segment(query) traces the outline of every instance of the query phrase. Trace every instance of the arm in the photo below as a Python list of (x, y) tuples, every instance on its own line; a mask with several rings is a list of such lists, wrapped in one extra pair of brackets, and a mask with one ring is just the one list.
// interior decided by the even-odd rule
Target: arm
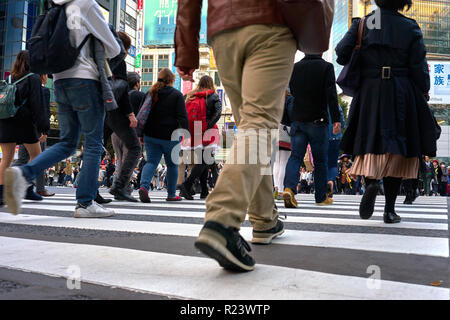
[(189, 122), (188, 118), (184, 99), (182, 94), (180, 93), (177, 98), (176, 111), (175, 117), (178, 123), (179, 128), (181, 128), (185, 129), (189, 131)]
[(113, 58), (120, 54), (121, 49), (104, 18), (103, 14), (100, 10), (99, 6), (95, 1), (89, 10), (87, 16), (86, 27), (89, 32), (103, 44), (105, 51), (105, 58), (109, 59)]
[(358, 39), (358, 32), (359, 24), (361, 19), (359, 18), (354, 20), (349, 30), (345, 35), (343, 39), (339, 42), (335, 49), (337, 56), (337, 62), (341, 65), (346, 65), (350, 60), (353, 51), (355, 46)]
[(208, 109), (213, 110), (214, 113), (210, 116), (211, 120), (209, 122), (207, 126), (207, 129), (211, 129), (219, 120), (221, 116), (222, 110), (222, 104), (220, 98), (217, 94), (213, 94), (209, 99), (209, 103), (212, 104)]
[[(341, 115), (340, 114), (337, 95), (335, 75), (334, 72), (334, 68), (332, 64), (328, 64), (326, 74), (326, 78), (325, 87), (327, 103), (330, 113), (333, 125), (338, 123), (340, 127)], [(333, 131), (341, 131), (337, 129)], [(334, 132), (335, 134), (339, 132)]]
[(293, 110), (294, 99), (292, 96), (288, 96), (286, 99), (284, 111), (283, 116), (281, 123), (281, 124), (286, 126), (290, 126), (292, 121), (291, 122), (290, 115), (290, 110)]
[(47, 130), (43, 132), (43, 134), (48, 135), (48, 131), (50, 130), (50, 90), (47, 88), (42, 86), (45, 111), (45, 117), (46, 122), (45, 127), (48, 128)]
[(428, 94), (430, 87), (430, 80), (428, 64), (426, 57), (426, 50), (423, 39), (422, 33), (419, 26), (417, 24), (414, 33), (414, 39), (409, 50), (409, 64), (410, 74), (413, 81), (417, 86), (424, 94)]
[(44, 104), (44, 100), (43, 91), (40, 78), (38, 75), (33, 75), (28, 79), (29, 87), (29, 91), (27, 99), (35, 123), (39, 134), (46, 133), (49, 131), (49, 120), (46, 116), (47, 114), (46, 109)]
[[(178, 0), (177, 23), (175, 33), (175, 52), (176, 56), (174, 65), (187, 73), (196, 69), (199, 67), (199, 54), (198, 50), (199, 46), (199, 35), (201, 24), (201, 18), (202, 0)], [(183, 72), (179, 74), (182, 76)]]

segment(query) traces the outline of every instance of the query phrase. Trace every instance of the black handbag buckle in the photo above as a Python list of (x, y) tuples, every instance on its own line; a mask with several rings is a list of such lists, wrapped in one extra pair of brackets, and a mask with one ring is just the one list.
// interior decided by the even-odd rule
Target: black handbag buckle
[(382, 79), (384, 80), (391, 79), (391, 67), (385, 67), (387, 66), (383, 67), (382, 68)]

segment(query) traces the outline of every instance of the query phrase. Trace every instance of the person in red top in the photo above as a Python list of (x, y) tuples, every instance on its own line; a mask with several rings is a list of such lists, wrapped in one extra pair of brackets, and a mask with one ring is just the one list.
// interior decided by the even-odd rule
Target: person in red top
[[(214, 155), (218, 147), (219, 140), (219, 135), (216, 123), (220, 120), (222, 109), (222, 104), (219, 96), (217, 95), (213, 80), (210, 76), (205, 75), (200, 80), (196, 89), (187, 94), (186, 101), (186, 106), (189, 118), (191, 138), (191, 151), (190, 163), (195, 164), (185, 182), (180, 185), (180, 195), (189, 201), (194, 199), (190, 191), (196, 179), (199, 178), (201, 185), (201, 199), (205, 199), (209, 193), (207, 185), (208, 166), (214, 163)], [(198, 115), (202, 122), (201, 139), (195, 137), (195, 126), (194, 119)], [(200, 112), (195, 111), (197, 104), (201, 104)], [(206, 130), (210, 131), (205, 135)], [(211, 135), (210, 139), (206, 135)]]

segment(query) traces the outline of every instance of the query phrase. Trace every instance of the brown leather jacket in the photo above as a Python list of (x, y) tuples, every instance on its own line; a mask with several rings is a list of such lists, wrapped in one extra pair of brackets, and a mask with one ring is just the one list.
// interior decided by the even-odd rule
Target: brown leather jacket
[[(208, 39), (210, 39), (216, 34), (222, 31), (233, 28), (256, 24), (277, 24), (284, 25), (283, 18), (277, 6), (277, 0), (209, 0), (207, 24), (208, 28)], [(202, 0), (178, 0), (178, 4), (177, 25), (175, 33), (175, 47), (176, 57), (175, 66), (196, 69), (199, 67), (199, 35), (201, 23), (201, 16)]]

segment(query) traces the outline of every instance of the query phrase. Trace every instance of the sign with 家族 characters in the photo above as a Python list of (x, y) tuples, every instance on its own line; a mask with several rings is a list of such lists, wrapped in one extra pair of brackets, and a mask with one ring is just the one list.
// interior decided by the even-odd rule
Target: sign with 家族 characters
[(431, 87), (430, 92), (430, 104), (450, 104), (450, 61), (429, 61)]

